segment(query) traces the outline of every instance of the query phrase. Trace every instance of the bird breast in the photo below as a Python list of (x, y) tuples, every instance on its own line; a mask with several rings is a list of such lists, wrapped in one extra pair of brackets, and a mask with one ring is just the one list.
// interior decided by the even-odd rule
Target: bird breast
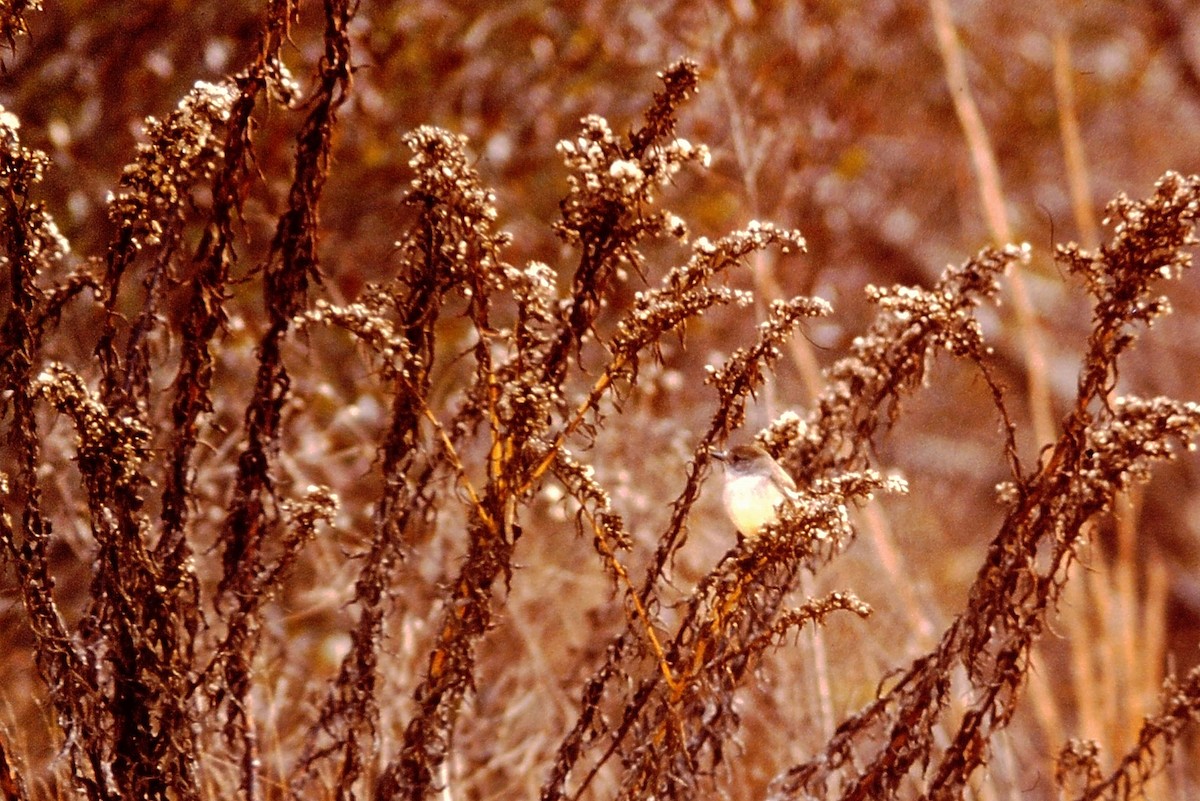
[(785, 497), (769, 477), (751, 476), (740, 476), (726, 481), (724, 489), (723, 498), (727, 513), (743, 536), (753, 537), (758, 534), (762, 526), (776, 518), (778, 505)]

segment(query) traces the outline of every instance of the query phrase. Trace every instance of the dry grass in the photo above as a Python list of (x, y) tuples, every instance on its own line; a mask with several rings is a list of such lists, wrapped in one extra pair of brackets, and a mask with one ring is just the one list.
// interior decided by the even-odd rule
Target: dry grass
[[(702, 80), (690, 59), (668, 65), (638, 124), (621, 133), (593, 114), (557, 149), (570, 177), (553, 227), (570, 267), (524, 260), (462, 137), (429, 125), (410, 132), (406, 213), (381, 280), (346, 299), (322, 271), (322, 216), (341, 116), (353, 98), (353, 3), (328, 0), (314, 78), (303, 95), (279, 59), (296, 23), (290, 3), (271, 3), (250, 62), (223, 83), (199, 83), (164, 120), (151, 120), (107, 207), (112, 238), (97, 254), (73, 254), (39, 195), (49, 158), (23, 144), (17, 119), (0, 112), (0, 237), (7, 273), (0, 340), (0, 546), (6, 625), (0, 739), (0, 791), (8, 798), (698, 798), (990, 798), (1013, 792), (1057, 753), (1047, 797), (1137, 799), (1164, 769), (1200, 710), (1200, 670), (1164, 678), (1158, 703), (1139, 721), (1147, 680), (1162, 671), (1164, 579), (1152, 569), (1139, 593), (1131, 524), (1141, 485), (1200, 434), (1200, 404), (1116, 392), (1122, 362), (1145, 330), (1171, 309), (1160, 288), (1191, 266), (1200, 177), (1165, 173), (1147, 198), (1111, 202), (1102, 246), (1059, 245), (1052, 257), (1092, 306), (1073, 394), (1055, 427), (1042, 357), (1028, 351), (1037, 432), (1024, 431), (984, 318), (1003, 297), (1002, 279), (1029, 265), (1031, 246), (1002, 243), (945, 270), (931, 286), (866, 287), (874, 319), (821, 373), (795, 333), (834, 310), (817, 296), (760, 297), (780, 290), (770, 267), (807, 247), (801, 232), (759, 221), (710, 240), (658, 201), (711, 156), (676, 131)], [(904, 581), (885, 511), (908, 484), (882, 470), (878, 450), (952, 361), (998, 426), (999, 520), (950, 620), (940, 625), (916, 592), (891, 592), (877, 611), (852, 591), (815, 588), (867, 529), (891, 581)], [(747, 425), (748, 407), (786, 355), (809, 382), (810, 410), (779, 414), (756, 435), (803, 487), (765, 537), (736, 544), (708, 564), (684, 546), (726, 525), (709, 519), (710, 451)], [(683, 337), (752, 307), (755, 294), (734, 288), (733, 275), (753, 268), (762, 321), (724, 357), (680, 379), (668, 362)], [(1035, 657), (1061, 610), (1073, 642), (1075, 710), (1086, 738), (1071, 738)], [(923, 639), (872, 662), (845, 643), (887, 639), (884, 621), (907, 619)], [(292, 162), (278, 175), (256, 150), (281, 117), (294, 121)], [(248, 198), (263, 185), (276, 188), (272, 235), (260, 247)], [(968, 95), (960, 108), (978, 164), (996, 164)], [(933, 2), (945, 61), (959, 61), (945, 3)], [(0, 26), (11, 47), (24, 32), (24, 6), (9, 7)], [(1153, 788), (1186, 798), (1198, 778), (1186, 769)], [(1022, 343), (1036, 351), (1036, 320), (1027, 299), (1019, 304)], [(1119, 544), (1110, 562), (1094, 553), (1101, 528), (1114, 525)], [(677, 381), (688, 382), (689, 426), (670, 400)], [(1004, 214), (999, 183), (979, 178), (993, 215)], [(1100, 653), (1077, 648), (1092, 635)]]

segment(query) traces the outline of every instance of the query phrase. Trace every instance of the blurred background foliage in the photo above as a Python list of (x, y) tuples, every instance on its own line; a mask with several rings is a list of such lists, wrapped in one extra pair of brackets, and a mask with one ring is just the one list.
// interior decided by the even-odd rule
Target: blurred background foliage
[[(929, 3), (913, 0), (773, 2), (364, 2), (354, 23), (356, 80), (342, 119), (322, 211), (324, 295), (341, 302), (391, 274), (393, 245), (411, 223), (404, 133), (427, 122), (467, 135), (481, 176), (497, 190), (501, 226), (515, 234), (510, 261), (545, 260), (568, 282), (572, 258), (551, 231), (567, 176), (553, 149), (588, 112), (602, 114), (619, 130), (635, 125), (661, 67), (686, 54), (703, 67), (702, 92), (683, 114), (681, 135), (713, 148), (711, 172), (684, 172), (664, 193), (663, 204), (687, 220), (694, 239), (766, 219), (804, 232), (808, 254), (759, 261), (733, 280), (770, 295), (816, 294), (832, 302), (836, 314), (809, 326), (797, 353), (828, 365), (869, 320), (865, 284), (930, 284), (946, 263), (961, 261), (993, 238), (952, 91), (973, 96), (994, 149), (1011, 236), (1034, 246), (1026, 283), (1037, 317), (1054, 420), (1073, 393), (1088, 309), (1053, 261), (1052, 242), (1100, 243), (1095, 220), (1115, 193), (1144, 196), (1163, 171), (1200, 172), (1200, 9), (1186, 0), (1002, 3), (962, 0), (951, 4), (968, 84), (950, 86)], [(751, 798), (779, 766), (802, 758), (828, 735), (824, 729), (872, 696), (878, 675), (918, 653), (956, 612), (999, 518), (993, 486), (1008, 476), (995, 414), (977, 376), (943, 359), (878, 450), (879, 466), (907, 476), (912, 494), (885, 500), (871, 531), (813, 587), (850, 587), (877, 610), (869, 621), (841, 620), (765, 664), (744, 716), (746, 753), (736, 766)], [(104, 201), (133, 155), (146, 115), (164, 117), (195, 82), (237, 73), (253, 50), (263, 8), (248, 0), (98, 3), (65, 0), (28, 16), (30, 30), (2, 60), (0, 103), (20, 119), (23, 142), (52, 156), (43, 196), (78, 259), (103, 252), (111, 236)], [(1042, 652), (1030, 704), (985, 792), (1051, 797), (1049, 757), (1068, 736), (1096, 737), (1110, 760), (1132, 742), (1140, 716), (1153, 707), (1163, 671), (1194, 665), (1200, 622), (1200, 463), (1190, 457), (1169, 466), (1113, 520), (1097, 521), (1099, 538)], [(453, 766), (474, 797), (523, 797), (522, 775), (536, 788), (547, 753), (574, 716), (580, 682), (622, 614), (576, 536), (560, 498), (548, 492), (517, 551), (521, 564), (498, 629), (486, 639), (478, 690)], [(290, 355), (311, 365), (293, 387), (311, 425), (293, 429), (283, 462), (297, 484), (329, 483), (344, 501), (334, 532), (313, 546), (277, 611), (270, 672), (280, 677), (260, 700), (272, 713), (280, 755), (289, 753), (290, 721), (310, 705), (344, 649), (350, 570), (337, 553), (362, 542), (376, 488), (370, 444), (383, 425), (383, 400), (345, 339), (317, 331)], [(755, 316), (727, 309), (707, 317), (674, 342), (595, 444), (591, 459), (640, 545), (629, 558), (636, 570), (649, 553), (683, 479), (683, 464), (715, 401), (703, 384), (704, 367), (751, 339)], [(1200, 300), (1193, 275), (1172, 291), (1176, 312), (1147, 335), (1121, 375), (1119, 391), (1200, 398)], [(208, 486), (216, 520), (228, 489), (228, 450), (236, 443), (260, 320), (250, 298), (225, 335), (211, 428)], [(279, 106), (260, 118), (255, 154), (262, 177), (247, 203), (237, 271), (250, 276), (261, 261), (286, 194), (296, 117)], [(396, 688), (413, 687), (430, 606), (459, 554), (450, 540), (431, 532), (405, 568), (408, 588), (396, 641)], [(1008, 303), (984, 318), (1018, 414), (1024, 460), (1035, 461), (1038, 446), (1025, 396), (1027, 354)], [(675, 571), (681, 587), (696, 581), (733, 542), (712, 485)], [(86, 539), (69, 523), (80, 499), (69, 478), (48, 478), (64, 543), (57, 567), (66, 611), (91, 558)], [(809, 401), (813, 380), (800, 356), (784, 362), (750, 417), (752, 430)], [(304, 88), (320, 53), (320, 14), (303, 7), (284, 59)], [(43, 715), (6, 690), (4, 724), (26, 733), (31, 759), (51, 753), (30, 722)], [(83, 314), (65, 318), (80, 336), (56, 341), (64, 359), (86, 364), (92, 343)], [(0, 686), (15, 688), (34, 680), (28, 659), (6, 648)], [(11, 576), (2, 577), (2, 636), (22, 641)], [(646, 268), (652, 282), (686, 253), (663, 244)], [(457, 342), (452, 319), (441, 344), (449, 353), (466, 345), (466, 323)], [(452, 368), (440, 377), (447, 399), (457, 391)], [(404, 693), (386, 719), (404, 720)], [(1068, 159), (1073, 125), (1082, 151)]]

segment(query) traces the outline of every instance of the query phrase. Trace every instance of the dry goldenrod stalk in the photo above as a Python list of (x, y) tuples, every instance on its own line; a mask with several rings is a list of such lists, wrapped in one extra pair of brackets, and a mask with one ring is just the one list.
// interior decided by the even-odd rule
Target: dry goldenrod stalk
[[(709, 419), (690, 435), (691, 460), (650, 553), (638, 554), (621, 503), (592, 456), (603, 428), (616, 426), (676, 337), (720, 306), (747, 307), (754, 297), (726, 280), (762, 250), (804, 251), (801, 232), (756, 221), (723, 236), (690, 238), (686, 221), (659, 203), (683, 171), (708, 167), (708, 150), (677, 135), (677, 116), (698, 89), (699, 67), (687, 59), (668, 66), (640, 124), (625, 132), (592, 114), (557, 149), (569, 176), (555, 226), (569, 264), (512, 263), (512, 237), (463, 137), (429, 125), (408, 133), (407, 226), (396, 233), (389, 274), (351, 299), (323, 296), (319, 226), (339, 119), (352, 92), (351, 2), (326, 1), (321, 49), (303, 104), (279, 57), (297, 9), (285, 0), (268, 4), (257, 53), (232, 79), (196, 86), (163, 121), (147, 120), (146, 137), (111, 198), (107, 250), (89, 260), (73, 255), (35, 193), (49, 160), (20, 144), (17, 120), (0, 108), (0, 253), (7, 276), (0, 342), (0, 559), (20, 598), (24, 626), (62, 746), (50, 793), (89, 799), (263, 797), (432, 798), (455, 778), (475, 700), (500, 705), (481, 658), (509, 600), (527, 578), (517, 557), (539, 530), (535, 500), (549, 487), (575, 512), (560, 546), (612, 592), (615, 633), (580, 658), (575, 719), (542, 733), (545, 801), (606, 792), (628, 800), (720, 795), (757, 665), (836, 612), (866, 617), (871, 610), (850, 590), (796, 598), (801, 573), (819, 571), (856, 541), (850, 509), (877, 494), (906, 491), (873, 462), (873, 445), (926, 380), (931, 359), (950, 356), (974, 366), (995, 403), (1012, 478), (1000, 492), (1006, 515), (960, 613), (933, 650), (896, 675), (804, 763), (778, 766), (775, 798), (961, 797), (1016, 709), (1034, 644), (1070, 575), (1087, 521), (1200, 432), (1200, 408), (1192, 402), (1114, 394), (1120, 358), (1168, 305), (1155, 288), (1189, 267), (1200, 181), (1168, 173), (1148, 200), (1118, 199), (1109, 210), (1114, 238), (1094, 254), (1068, 245), (1058, 257), (1094, 297), (1093, 321), (1064, 434), (1035, 466), (1023, 466), (977, 310), (997, 297), (1001, 272), (1029, 258), (1029, 247), (986, 248), (927, 287), (868, 287), (875, 321), (826, 372), (826, 389), (808, 411), (782, 414), (757, 439), (790, 469), (800, 488), (761, 537), (738, 544), (690, 587), (672, 573), (717, 446), (745, 423), (747, 407), (799, 327), (834, 310), (824, 300), (799, 296), (769, 303), (763, 320), (695, 389)], [(303, 394), (320, 369), (293, 355), (317, 337), (354, 342), (380, 413), (363, 446), (377, 455), (354, 493), (294, 479), (290, 433), (319, 426)], [(335, 633), (348, 639), (327, 685), (297, 689), (289, 751), (266, 760), (265, 711), (287, 681), (269, 658), (280, 597), (322, 546), (347, 580)], [(1200, 707), (1195, 675), (1167, 684), (1162, 709), (1112, 775), (1100, 775), (1092, 744), (1075, 742), (1062, 751), (1059, 776), (1084, 798), (1135, 796)], [(95, 562), (67, 610), (56, 595), (52, 520), (71, 520)], [(265, 106), (296, 133), (289, 175), (261, 182), (254, 149)], [(278, 213), (260, 259), (247, 258), (239, 222), (249, 193), (262, 192)], [(233, 310), (258, 313), (241, 374), (225, 381), (218, 373)], [(431, 539), (449, 555), (419, 604), (407, 583)], [(0, 731), (0, 787), (17, 798), (31, 787)], [(44, 488), (53, 468), (66, 470), (76, 509), (48, 509)], [(333, 544), (320, 539), (349, 503), (360, 526)], [(67, 336), (82, 337), (97, 358), (72, 361), (52, 346)], [(23, 32), (27, 2), (0, 12), (0, 37)], [(58, 327), (70, 305), (99, 323), (83, 332)], [(952, 681), (967, 683), (962, 708), (950, 710)]]
[[(1146, 476), (1151, 463), (1171, 457), (1174, 443), (1191, 443), (1200, 432), (1200, 405), (1166, 399), (1108, 398), (1118, 370), (1118, 357), (1134, 343), (1138, 324), (1149, 324), (1168, 309), (1165, 299), (1151, 293), (1158, 281), (1177, 277), (1192, 262), (1189, 248), (1196, 243), (1193, 228), (1200, 206), (1200, 178), (1166, 174), (1152, 197), (1142, 202), (1120, 198), (1109, 207), (1114, 237), (1095, 254), (1070, 246), (1059, 249), (1065, 267), (1082, 276), (1094, 300), (1092, 331), (1082, 365), (1074, 408), (1064, 421), (1064, 433), (1036, 470), (1025, 475), (1014, 462), (1014, 479), (1002, 492), (1009, 512), (970, 591), (967, 607), (947, 630), (935, 650), (914, 662), (877, 700), (843, 722), (820, 755), (779, 775), (773, 798), (829, 797), (859, 799), (891, 795), (916, 772), (925, 798), (960, 796), (974, 771), (986, 763), (990, 739), (1011, 721), (1029, 665), (1029, 654), (1065, 584), (1088, 519), (1107, 509), (1118, 491)], [(951, 677), (960, 667), (973, 687), (967, 708), (956, 724), (945, 718)], [(935, 726), (951, 725), (949, 744), (940, 746), (934, 739)], [(979, 341), (967, 338), (964, 351), (974, 360), (982, 359)], [(1177, 736), (1172, 728), (1158, 728), (1152, 738)], [(1130, 764), (1142, 765), (1143, 756), (1134, 756)]]

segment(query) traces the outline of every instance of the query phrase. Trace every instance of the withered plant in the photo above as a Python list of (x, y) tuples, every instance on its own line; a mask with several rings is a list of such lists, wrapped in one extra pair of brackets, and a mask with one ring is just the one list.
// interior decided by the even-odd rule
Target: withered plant
[[(668, 66), (640, 124), (620, 135), (599, 115), (583, 119), (577, 136), (558, 145), (570, 177), (554, 228), (571, 262), (511, 264), (494, 192), (485, 186), (462, 137), (431, 126), (407, 134), (412, 179), (387, 278), (348, 300), (322, 290), (321, 209), (340, 112), (352, 93), (351, 1), (326, 0), (322, 56), (304, 93), (279, 61), (296, 14), (291, 2), (270, 2), (255, 59), (222, 84), (198, 84), (166, 119), (147, 121), (144, 142), (109, 200), (110, 241), (103, 255), (74, 256), (37, 194), (48, 158), (21, 144), (18, 119), (0, 111), (0, 238), (7, 275), (0, 340), (0, 392), (3, 588), (20, 599), (23, 651), (34, 659), (48, 720), (23, 719), (21, 726), (48, 728), (58, 756), (38, 767), (17, 751), (14, 731), (0, 730), (0, 788), (7, 798), (456, 798), (456, 739), (483, 680), (479, 654), (523, 575), (519, 556), (529, 539), (548, 536), (534, 512), (547, 487), (570, 499), (580, 573), (602, 573), (621, 621), (581, 663), (573, 723), (546, 721), (538, 764), (541, 799), (739, 797), (727, 769), (743, 723), (739, 705), (765, 659), (835, 613), (871, 614), (851, 590), (803, 598), (800, 576), (820, 571), (855, 542), (854, 509), (875, 494), (907, 489), (876, 464), (875, 448), (940, 355), (969, 365), (992, 401), (1010, 479), (999, 491), (1005, 514), (961, 610), (930, 652), (880, 680), (878, 693), (801, 764), (778, 758), (769, 798), (967, 798), (1021, 701), (1031, 659), (1098, 514), (1200, 432), (1200, 405), (1116, 394), (1120, 358), (1169, 306), (1156, 287), (1189, 267), (1200, 200), (1200, 178), (1167, 173), (1147, 200), (1116, 199), (1109, 208), (1110, 241), (1095, 252), (1063, 245), (1055, 258), (1087, 291), (1094, 308), (1074, 400), (1055, 442), (1032, 458), (1019, 454), (1016, 424), (976, 310), (997, 300), (1005, 271), (1028, 260), (1028, 245), (985, 249), (927, 287), (867, 288), (876, 320), (824, 374), (826, 389), (806, 414), (787, 413), (756, 435), (802, 487), (760, 538), (737, 543), (695, 586), (678, 587), (673, 572), (712, 465), (710, 454), (746, 424), (747, 405), (804, 321), (833, 313), (823, 299), (772, 300), (754, 337), (708, 370), (709, 424), (691, 435), (684, 475), (652, 553), (639, 558), (618, 504), (590, 460), (599, 435), (619, 422), (665, 345), (722, 306), (748, 307), (754, 299), (727, 279), (760, 251), (803, 252), (801, 233), (758, 222), (714, 240), (691, 236), (685, 221), (656, 202), (682, 171), (708, 165), (708, 149), (677, 136), (677, 117), (700, 83), (698, 65), (685, 59)], [(339, 526), (360, 527), (338, 562), (347, 583), (345, 640), (335, 670), (304, 687), (291, 732), (266, 731), (280, 674), (264, 641), (318, 540)], [(289, 453), (319, 421), (309, 390), (328, 363), (303, 358), (321, 337), (360, 357), (385, 411), (360, 445), (375, 455), (369, 471), (337, 487), (296, 482)], [(1135, 798), (1200, 709), (1200, 673), (1168, 681), (1160, 714), (1146, 721), (1136, 747), (1106, 776), (1090, 742), (1063, 745), (1058, 781), (1077, 798)], [(253, 258), (246, 199), (270, 182), (256, 158), (257, 136), (272, 114), (296, 120), (294, 154), (268, 246)], [(434, 531), (455, 553), (425, 608), (405, 592)], [(64, 527), (88, 556), (86, 588), (55, 586)], [(253, 337), (249, 370), (222, 377), (222, 360)], [(47, 502), (52, 473), (74, 488), (75, 509)], [(18, 3), (0, 25), (10, 44), (25, 28)], [(516, 797), (521, 788), (475, 786), (473, 797)], [(403, 637), (421, 642), (413, 671), (402, 667)]]

